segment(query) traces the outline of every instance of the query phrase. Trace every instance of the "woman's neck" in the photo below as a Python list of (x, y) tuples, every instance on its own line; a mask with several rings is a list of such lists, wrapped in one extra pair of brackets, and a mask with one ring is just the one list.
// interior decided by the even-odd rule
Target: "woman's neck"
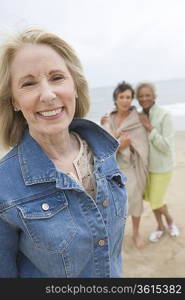
[(117, 117), (119, 118), (123, 118), (123, 119), (127, 117), (129, 115), (130, 111), (129, 110), (127, 111), (117, 111)]
[(70, 154), (68, 153), (73, 153), (76, 148), (78, 143), (77, 139), (73, 135), (68, 132), (70, 131), (64, 131), (66, 132), (61, 132), (57, 134), (53, 135), (39, 135), (35, 136), (30, 133), (34, 139), (35, 139), (42, 149), (47, 155), (51, 160), (58, 160), (62, 158), (60, 157), (66, 157)]
[(124, 111), (117, 111), (114, 118), (114, 121), (116, 128), (119, 128), (123, 121), (123, 120), (127, 118), (130, 113), (130, 110), (126, 111), (122, 112)]

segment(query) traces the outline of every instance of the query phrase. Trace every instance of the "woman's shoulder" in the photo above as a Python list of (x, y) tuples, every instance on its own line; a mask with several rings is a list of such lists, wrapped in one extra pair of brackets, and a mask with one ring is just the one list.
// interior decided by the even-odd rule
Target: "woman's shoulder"
[(0, 179), (1, 177), (0, 184), (0, 189), (3, 195), (4, 194), (5, 194), (7, 189), (10, 190), (10, 189), (14, 190), (19, 171), (18, 172), (19, 168), (20, 170), (19, 163), (18, 155), (17, 146), (10, 151), (3, 157), (1, 158), (0, 163)]
[(130, 112), (134, 112), (138, 114), (140, 113), (136, 106), (134, 105), (133, 104), (130, 108)]
[(139, 112), (136, 106), (131, 106), (130, 110), (128, 111), (130, 112), (129, 115), (133, 117), (131, 118), (139, 119), (139, 117), (142, 113), (140, 110)]
[(155, 104), (152, 109), (150, 113), (150, 114), (154, 114), (152, 115), (156, 116), (156, 118), (164, 119), (168, 118), (171, 119), (172, 117), (172, 116), (171, 112), (164, 107), (156, 103)]
[(103, 130), (102, 126), (90, 120), (84, 119), (75, 119), (70, 126), (70, 130), (77, 132), (81, 137), (85, 139), (92, 149), (97, 153), (94, 154), (101, 153), (100, 157), (106, 155), (106, 151), (110, 154), (116, 151), (117, 147), (118, 147), (118, 143), (115, 138), (104, 129)]
[(10, 193), (13, 197), (16, 188), (17, 186), (17, 182), (19, 175), (20, 171), (18, 171), (19, 167), (18, 152), (17, 147), (15, 147), (5, 154), (5, 156), (1, 158), (0, 163), (0, 179), (1, 177), (0, 184), (0, 191), (1, 189), (0, 198), (0, 207), (3, 206), (3, 207), (8, 205), (8, 200), (9, 198), (11, 202), (12, 200), (12, 196), (11, 198)]
[(0, 162), (0, 168), (6, 164), (8, 165), (10, 162), (11, 161), (14, 159), (16, 159), (18, 155), (18, 150), (17, 146), (13, 148), (6, 153), (5, 153), (3, 157), (1, 157)]
[(106, 112), (102, 117), (101, 115), (101, 119), (105, 117), (109, 117), (108, 118), (115, 115), (117, 112), (117, 110), (115, 109), (113, 110), (112, 110), (108, 112)]

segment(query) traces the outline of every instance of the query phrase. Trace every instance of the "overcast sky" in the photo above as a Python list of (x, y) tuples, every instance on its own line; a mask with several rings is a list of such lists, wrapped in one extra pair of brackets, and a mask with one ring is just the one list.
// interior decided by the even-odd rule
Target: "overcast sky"
[(155, 80), (153, 81), (181, 78), (185, 78), (185, 0), (32, 0), (28, 1), (22, 0), (0, 0), (0, 25), (1, 33), (8, 29), (20, 29), (31, 25), (38, 26), (58, 34), (74, 47), (84, 67), (85, 73), (91, 87), (108, 86), (112, 86), (123, 80), (128, 81), (132, 83), (144, 80)]

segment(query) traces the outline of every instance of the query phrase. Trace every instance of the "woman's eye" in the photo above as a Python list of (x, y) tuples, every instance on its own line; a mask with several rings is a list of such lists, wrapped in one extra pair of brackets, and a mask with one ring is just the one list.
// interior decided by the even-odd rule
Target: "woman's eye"
[(57, 75), (53, 77), (52, 80), (57, 81), (63, 79), (63, 76), (59, 75)]
[(35, 84), (35, 82), (33, 82), (29, 81), (31, 82), (26, 82), (22, 84), (22, 88), (23, 87), (31, 86)]

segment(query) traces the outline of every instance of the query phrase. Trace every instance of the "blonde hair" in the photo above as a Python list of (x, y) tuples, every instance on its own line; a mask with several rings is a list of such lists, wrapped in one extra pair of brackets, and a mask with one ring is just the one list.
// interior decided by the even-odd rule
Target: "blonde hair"
[(148, 88), (152, 91), (154, 98), (154, 100), (157, 96), (156, 93), (156, 89), (154, 85), (151, 83), (147, 82), (143, 82), (143, 83), (138, 84), (135, 90), (136, 96), (137, 100), (138, 99), (140, 90), (143, 88)]
[(24, 132), (27, 127), (27, 123), (22, 113), (23, 112), (15, 112), (13, 108), (10, 80), (10, 65), (18, 50), (28, 43), (33, 44), (45, 44), (49, 46), (59, 53), (64, 60), (69, 71), (73, 79), (78, 97), (76, 100), (76, 108), (74, 117), (79, 118), (84, 118), (89, 109), (89, 91), (88, 84), (84, 75), (82, 66), (80, 61), (76, 55), (75, 52), (71, 46), (58, 36), (40, 29), (29, 28), (10, 38), (4, 44), (1, 48), (0, 59), (0, 129), (0, 144), (6, 149), (17, 145), (20, 141)]

